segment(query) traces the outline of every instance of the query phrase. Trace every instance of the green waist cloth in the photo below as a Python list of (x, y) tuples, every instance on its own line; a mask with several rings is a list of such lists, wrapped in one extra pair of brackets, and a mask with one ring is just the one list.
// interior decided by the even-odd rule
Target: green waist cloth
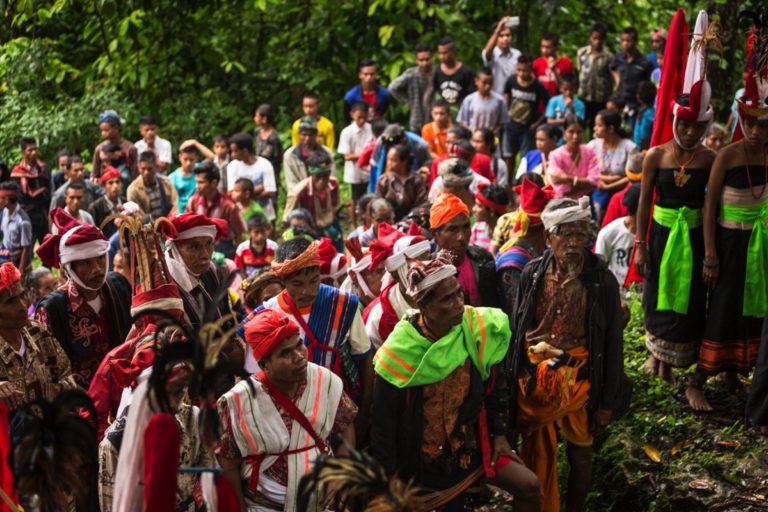
[(693, 267), (693, 257), (689, 229), (701, 226), (703, 219), (703, 213), (701, 209), (691, 209), (685, 206), (679, 209), (665, 208), (654, 204), (653, 213), (653, 220), (662, 226), (670, 229), (670, 233), (665, 246), (660, 264), (657, 304), (657, 310), (662, 311), (671, 310), (679, 314), (687, 314), (688, 310)]
[(721, 216), (723, 220), (741, 223), (749, 223), (753, 224), (748, 246), (746, 260), (746, 272), (743, 302), (743, 316), (763, 318), (768, 310), (768, 286), (766, 282), (766, 275), (768, 264), (768, 230), (765, 225), (768, 218), (768, 202), (749, 206), (740, 206), (723, 204), (721, 210)]
[(442, 338), (434, 342), (421, 335), (408, 318), (400, 320), (386, 341), (376, 353), (374, 363), (376, 373), (389, 383), (399, 388), (431, 384), (443, 380), (469, 358), (485, 380), (489, 378), (493, 366), (499, 363), (506, 355), (511, 335), (508, 318), (501, 310), (493, 308), (475, 308), (466, 306), (461, 325), (456, 325)]

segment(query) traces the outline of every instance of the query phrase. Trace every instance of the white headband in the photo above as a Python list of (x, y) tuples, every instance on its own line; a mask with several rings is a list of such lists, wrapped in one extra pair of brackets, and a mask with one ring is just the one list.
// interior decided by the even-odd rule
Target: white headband
[(578, 204), (573, 206), (549, 211), (544, 211), (541, 215), (542, 222), (546, 231), (551, 231), (552, 228), (564, 224), (584, 221), (588, 222), (591, 218), (591, 212), (589, 206), (589, 197), (583, 196), (578, 199)]
[(456, 267), (452, 265), (444, 265), (432, 273), (427, 275), (423, 280), (414, 286), (408, 286), (407, 291), (408, 295), (418, 302), (433, 288), (439, 284), (442, 281), (450, 277), (454, 277), (457, 273)]
[(393, 255), (388, 257), (385, 262), (385, 267), (387, 271), (393, 273), (404, 266), (406, 262), (406, 258), (414, 259), (428, 253), (431, 249), (430, 241), (424, 240), (412, 245), (407, 245), (415, 238), (411, 236), (407, 236), (400, 239), (395, 243)]
[(367, 270), (371, 263), (372, 259), (371, 254), (366, 254), (357, 262), (353, 257), (352, 261), (353, 263), (347, 270), (348, 273), (354, 271), (355, 273), (359, 273)]
[(80, 225), (67, 231), (61, 238), (59, 244), (59, 259), (61, 265), (65, 265), (71, 262), (88, 259), (93, 257), (105, 255), (109, 252), (110, 243), (106, 240), (98, 239), (79, 244), (67, 246), (66, 243), (69, 238), (84, 226)]
[(327, 274), (321, 274), (321, 278), (326, 278), (331, 277), (335, 282), (340, 277), (347, 273), (347, 268), (346, 264), (342, 265), (341, 260), (345, 256), (341, 253), (337, 253), (334, 257), (331, 262), (330, 267), (330, 272)]
[(215, 239), (217, 232), (217, 227), (213, 225), (209, 225), (205, 226), (199, 226), (188, 229), (177, 233), (173, 240), (185, 240), (198, 237), (202, 237), (206, 236)]

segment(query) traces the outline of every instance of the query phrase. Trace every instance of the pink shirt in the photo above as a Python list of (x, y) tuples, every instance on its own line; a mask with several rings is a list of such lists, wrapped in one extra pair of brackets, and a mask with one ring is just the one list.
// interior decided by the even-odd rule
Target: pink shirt
[[(593, 185), (597, 186), (601, 172), (598, 160), (595, 151), (586, 145), (582, 144), (579, 146), (580, 152), (579, 164), (574, 166), (573, 161), (565, 145), (558, 148), (552, 151), (549, 156), (549, 167), (548, 172), (552, 173), (561, 172), (571, 177), (585, 178), (590, 181)], [(561, 183), (553, 185), (556, 198), (568, 197), (576, 199), (589, 193), (583, 188), (574, 194), (572, 183)]]
[(466, 255), (463, 261), (457, 268), (458, 272), (458, 281), (465, 293), (469, 298), (469, 304), (473, 306), (481, 306), (481, 300), (474, 272), (469, 257)]

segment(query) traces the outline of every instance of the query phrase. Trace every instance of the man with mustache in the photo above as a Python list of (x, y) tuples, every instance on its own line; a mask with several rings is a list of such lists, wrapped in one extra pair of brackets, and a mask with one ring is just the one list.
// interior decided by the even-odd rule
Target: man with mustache
[(590, 216), (589, 199), (585, 196), (578, 201), (567, 198), (550, 201), (541, 216), (549, 249), (540, 257), (530, 262), (523, 270), (516, 299), (517, 314), (513, 321), (515, 340), (510, 352), (512, 394), (516, 397), (516, 426), (522, 437), (521, 458), (537, 475), (541, 483), (542, 510), (548, 512), (560, 511), (557, 475), (557, 434), (565, 438), (570, 469), (566, 511), (582, 511), (590, 484), (593, 438), (601, 434), (626, 402), (624, 394), (622, 319), (618, 284), (604, 262), (586, 248)]

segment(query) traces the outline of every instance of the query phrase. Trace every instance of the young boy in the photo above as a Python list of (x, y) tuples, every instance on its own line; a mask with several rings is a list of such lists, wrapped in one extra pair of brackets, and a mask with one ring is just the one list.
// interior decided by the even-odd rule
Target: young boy
[(595, 246), (595, 253), (602, 256), (608, 264), (608, 268), (615, 276), (620, 286), (624, 285), (629, 267), (636, 230), (636, 215), (640, 192), (640, 182), (634, 184), (626, 190), (622, 202), (627, 209), (627, 216), (617, 218), (602, 228), (598, 234)]
[(178, 212), (186, 212), (186, 204), (189, 199), (195, 192), (195, 177), (194, 170), (198, 162), (198, 154), (194, 144), (189, 144), (188, 146), (186, 142), (180, 147), (179, 157), (180, 167), (170, 174), (168, 177), (176, 190), (178, 195)]
[(256, 213), (247, 218), (247, 227), (249, 239), (239, 244), (236, 250), (235, 261), (236, 266), (246, 278), (259, 274), (270, 269), (270, 265), (274, 257), (278, 244), (270, 238), (272, 234), (272, 226), (263, 213)]
[(644, 81), (639, 84), (637, 90), (637, 100), (639, 105), (639, 109), (634, 129), (634, 141), (639, 150), (649, 150), (655, 116), (656, 87), (652, 82)]
[(123, 178), (123, 182), (126, 187), (133, 181), (133, 175), (125, 157), (125, 155), (119, 144), (107, 142), (100, 148), (100, 160), (103, 167), (111, 166), (116, 168), (120, 171)]
[(487, 128), (493, 130), (496, 134), (500, 133), (501, 127), (508, 122), (508, 116), (502, 96), (492, 91), (493, 85), (493, 77), (491, 67), (482, 67), (476, 73), (474, 81), (477, 91), (470, 94), (463, 100), (458, 114), (457, 121), (471, 130)]
[[(314, 92), (306, 91), (302, 98), (302, 110), (305, 116), (313, 117), (317, 123), (318, 133), (318, 141), (323, 145), (333, 150), (335, 147), (335, 136), (333, 123), (327, 118), (319, 114), (320, 110), (320, 100), (318, 95)], [(291, 132), (292, 146), (296, 146), (299, 142), (299, 126), (301, 117), (293, 123)]]
[(243, 218), (245, 222), (256, 214), (265, 215), (264, 211), (260, 204), (253, 199), (254, 189), (254, 185), (253, 181), (247, 178), (240, 178), (235, 182), (235, 186), (231, 193), (231, 198), (236, 204), (240, 210)]
[(532, 71), (532, 65), (533, 59), (527, 55), (521, 55), (518, 60), (515, 76), (508, 79), (504, 89), (505, 102), (508, 108), (509, 122), (505, 128), (503, 142), (503, 156), (507, 159), (508, 167), (513, 169), (517, 152), (525, 154), (534, 147), (534, 136), (536, 128), (543, 123), (545, 118), (540, 107), (548, 102), (550, 96), (545, 87), (537, 80)]
[(448, 103), (444, 99), (439, 99), (433, 104), (431, 112), (432, 121), (422, 127), (421, 134), (423, 139), (427, 142), (431, 156), (434, 159), (448, 155), (448, 147), (446, 141), (448, 131), (453, 125), (450, 115), (450, 108)]
[(344, 97), (344, 105), (345, 117), (349, 120), (351, 107), (355, 103), (361, 101), (369, 105), (369, 119), (375, 119), (384, 116), (391, 100), (391, 96), (388, 90), (377, 83), (377, 64), (371, 59), (363, 59), (358, 65), (358, 76), (360, 83), (349, 90)]
[(134, 144), (138, 153), (146, 151), (151, 151), (155, 153), (157, 157), (157, 165), (160, 172), (165, 173), (172, 160), (172, 148), (171, 143), (167, 140), (157, 136), (157, 120), (152, 116), (142, 116), (139, 121), (139, 131), (143, 138)]
[(365, 194), (368, 188), (369, 173), (357, 166), (360, 153), (373, 138), (371, 126), (367, 121), (368, 117), (368, 104), (361, 102), (356, 102), (352, 107), (350, 113), (352, 122), (342, 130), (338, 150), (345, 162), (344, 167), (344, 182), (351, 184), (351, 194), (350, 211), (353, 225), (357, 224), (355, 204)]
[(549, 99), (545, 113), (547, 119), (547, 123), (561, 127), (565, 124), (565, 119), (567, 115), (574, 115), (583, 121), (586, 119), (586, 108), (583, 101), (575, 97), (578, 87), (578, 83), (575, 75), (566, 75), (562, 77), (560, 86), (561, 94), (554, 96)]
[(122, 211), (122, 195), (123, 191), (122, 180), (122, 176), (118, 170), (107, 166), (103, 171), (100, 181), (100, 185), (104, 188), (105, 194), (96, 200), (87, 208), (94, 220), (95, 225), (100, 228), (107, 238), (110, 238), (118, 229), (114, 222), (108, 222), (102, 229), (101, 225), (102, 221), (111, 215), (118, 213)]
[(22, 275), (26, 272), (30, 259), (31, 250), (34, 243), (31, 221), (27, 213), (18, 203), (18, 186), (12, 182), (0, 183), (0, 208), (5, 210), (2, 219), (1, 227), (3, 238), (2, 251), (9, 261), (14, 264)]

